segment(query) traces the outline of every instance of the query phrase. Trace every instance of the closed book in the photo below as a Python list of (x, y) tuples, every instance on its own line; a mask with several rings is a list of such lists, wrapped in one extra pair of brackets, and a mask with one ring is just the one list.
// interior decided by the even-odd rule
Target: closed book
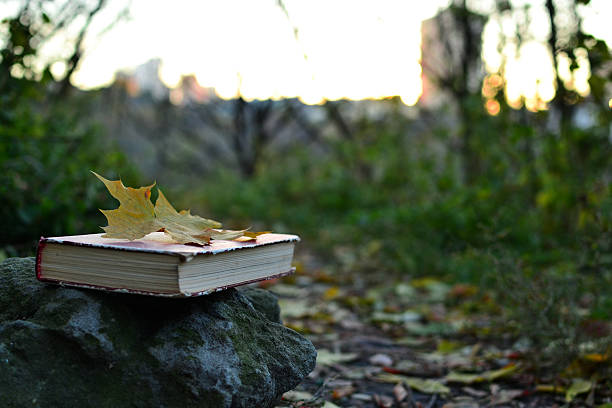
[(95, 234), (41, 238), (37, 249), (36, 272), (37, 280), (65, 285), (112, 291), (171, 297), (186, 297), (202, 295), (232, 287), (287, 275), (294, 271), (291, 265), (295, 245), (300, 239), (295, 235), (269, 233), (257, 236), (255, 241), (212, 240), (210, 245), (198, 246), (173, 243), (164, 232), (154, 232), (141, 239), (132, 241), (123, 239), (103, 238), (101, 234)]

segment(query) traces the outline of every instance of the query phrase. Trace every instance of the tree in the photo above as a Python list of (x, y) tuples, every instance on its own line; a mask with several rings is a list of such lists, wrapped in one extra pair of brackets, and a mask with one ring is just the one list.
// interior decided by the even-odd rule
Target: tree
[[(0, 216), (10, 223), (0, 231), (0, 251), (11, 255), (32, 253), (36, 239), (43, 235), (64, 235), (95, 230), (98, 224), (97, 209), (105, 206), (104, 202), (91, 187), (89, 169), (95, 169), (106, 174), (120, 170), (128, 179), (134, 175), (124, 156), (103, 138), (95, 124), (83, 119), (89, 117), (84, 114), (82, 100), (75, 96), (68, 99), (63, 84), (54, 81), (47, 63), (39, 60), (40, 47), (55, 34), (73, 22), (78, 22), (80, 13), (90, 17), (83, 23), (87, 26), (97, 11), (86, 8), (87, 3), (69, 2), (55, 4), (56, 14), (50, 15), (45, 11), (50, 2), (32, 1), (24, 3), (15, 16), (2, 20), (3, 32), (0, 67), (0, 202)], [(76, 66), (79, 57), (69, 57), (68, 66)], [(80, 52), (81, 43), (77, 41), (74, 55)], [(64, 79), (64, 85), (70, 76), (70, 69)]]
[(468, 9), (466, 0), (455, 0), (449, 7), (430, 20), (424, 22), (422, 32), (422, 66), (426, 88), (431, 82), (431, 89), (436, 89), (440, 94), (439, 99), (447, 101), (449, 96), (452, 107), (456, 113), (459, 124), (458, 135), (466, 183), (472, 183), (480, 174), (479, 153), (474, 145), (474, 122), (478, 120), (478, 110), (473, 109), (475, 104), (479, 104), (481, 85), (484, 75), (481, 57), (481, 39), (486, 17)]

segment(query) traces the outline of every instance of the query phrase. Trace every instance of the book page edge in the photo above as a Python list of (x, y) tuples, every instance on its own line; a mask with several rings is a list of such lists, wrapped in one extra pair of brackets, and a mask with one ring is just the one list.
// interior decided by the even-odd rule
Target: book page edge
[(295, 273), (296, 268), (292, 267), (289, 271), (264, 277), (212, 288), (197, 292), (185, 292), (163, 293), (158, 292), (137, 290), (126, 288), (116, 288), (99, 285), (93, 285), (52, 279), (40, 277), (37, 269), (37, 279), (40, 281), (68, 287), (74, 287), (98, 290), (108, 292), (143, 295), (159, 297), (176, 298), (185, 298), (196, 297), (210, 294), (231, 288), (257, 282), (276, 279)]

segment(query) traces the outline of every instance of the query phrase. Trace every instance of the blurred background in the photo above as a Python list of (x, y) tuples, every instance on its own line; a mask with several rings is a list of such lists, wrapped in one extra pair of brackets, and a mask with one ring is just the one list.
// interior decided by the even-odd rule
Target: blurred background
[(0, 2), (0, 245), (0, 257), (33, 255), (38, 237), (98, 232), (105, 220), (98, 210), (116, 205), (89, 170), (137, 187), (156, 181), (177, 208), (222, 221), (226, 227), (296, 233), (304, 238), (297, 259), (309, 259), (316, 268), (346, 277), (346, 282), (432, 276), (450, 283), (465, 282), (489, 290), (517, 321), (541, 307), (541, 319), (516, 328), (530, 334), (536, 326), (568, 329), (547, 331), (552, 337), (598, 337), (581, 323), (609, 321), (612, 314), (612, 60), (610, 55), (612, 4), (609, 0), (300, 1), (296, 0), (133, 2), (113, 0), (11, 0)]

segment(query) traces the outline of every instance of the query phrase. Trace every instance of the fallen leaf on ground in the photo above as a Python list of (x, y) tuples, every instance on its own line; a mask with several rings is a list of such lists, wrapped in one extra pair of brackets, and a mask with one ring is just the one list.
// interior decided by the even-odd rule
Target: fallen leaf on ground
[(398, 323), (417, 322), (423, 317), (418, 313), (410, 311), (407, 311), (402, 313), (394, 313), (376, 312), (371, 316), (371, 321), (376, 322)]
[(360, 393), (356, 393), (352, 395), (351, 398), (360, 401), (370, 401), (372, 400), (372, 396), (368, 394)]
[(332, 399), (340, 399), (344, 397), (349, 396), (355, 392), (356, 388), (351, 385), (346, 386), (333, 389), (332, 394)]
[(404, 376), (397, 374), (383, 373), (377, 375), (375, 379), (382, 382), (395, 383), (404, 383), (416, 390), (424, 393), (433, 394), (446, 394), (450, 392), (450, 389), (439, 381), (435, 380)]
[(475, 389), (470, 387), (464, 387), (463, 386), (462, 391), (469, 395), (473, 397), (481, 398), (486, 396), (488, 393), (484, 391)]
[(310, 392), (291, 390), (293, 391), (288, 391), (283, 394), (282, 397), (283, 400), (294, 402), (312, 400), (313, 396)]
[(312, 313), (316, 312), (305, 300), (298, 300), (280, 299), (279, 304), (281, 312), (281, 316), (284, 318), (296, 318), (308, 316)]
[(453, 286), (448, 293), (449, 297), (458, 298), (468, 298), (473, 296), (478, 293), (479, 289), (478, 286), (467, 284), (460, 283)]
[(420, 337), (422, 338), (408, 337), (403, 337), (396, 340), (395, 341), (396, 344), (406, 346), (418, 347), (422, 346), (428, 342), (429, 340), (426, 338)]
[(331, 365), (348, 362), (354, 360), (358, 357), (358, 353), (335, 353), (325, 349), (321, 349), (317, 351), (317, 357), (316, 362), (320, 365)]
[(455, 341), (447, 340), (443, 339), (438, 342), (437, 348), (437, 352), (441, 353), (446, 354), (453, 352), (463, 347), (463, 344)]
[(368, 374), (365, 369), (360, 368), (356, 368), (358, 369), (349, 369), (348, 371), (344, 371), (343, 373), (343, 377), (344, 377), (351, 380), (361, 380), (367, 377), (369, 375)]
[(424, 289), (427, 293), (430, 301), (443, 301), (448, 293), (451, 289), (449, 285), (438, 280), (434, 278), (421, 278), (412, 281), (412, 286), (418, 289)]
[(610, 354), (592, 353), (591, 354), (587, 354), (581, 357), (584, 359), (584, 360), (597, 363), (604, 362), (608, 361), (610, 358)]
[(340, 288), (337, 286), (333, 286), (329, 288), (324, 292), (323, 296), (325, 300), (332, 300), (340, 295)]
[(394, 399), (388, 396), (375, 394), (373, 397), (374, 401), (378, 407), (383, 408), (391, 408), (394, 404)]
[(280, 296), (300, 298), (302, 299), (308, 296), (308, 290), (303, 288), (296, 287), (296, 286), (283, 283), (278, 283), (269, 288), (272, 292)]
[(471, 384), (481, 382), (490, 381), (494, 381), (495, 379), (509, 375), (515, 372), (519, 369), (519, 366), (514, 364), (510, 364), (498, 370), (486, 371), (482, 373), (478, 374), (473, 374), (454, 372), (453, 371), (447, 374), (445, 378), (447, 382), (451, 382), (467, 384)]
[(578, 395), (590, 391), (592, 386), (592, 382), (587, 380), (581, 379), (574, 379), (571, 384), (567, 389), (565, 394), (565, 398), (566, 402), (570, 402)]
[(385, 354), (378, 353), (370, 357), (369, 360), (370, 364), (380, 366), (390, 366), (394, 363), (392, 359), (389, 355)]
[(448, 335), (456, 333), (459, 330), (454, 326), (447, 323), (437, 323), (423, 324), (415, 322), (409, 322), (404, 325), (407, 332), (414, 335), (424, 336), (433, 335)]
[(492, 395), (490, 405), (492, 406), (506, 404), (514, 399), (519, 397), (524, 394), (522, 390), (502, 390)]
[(396, 401), (399, 402), (403, 401), (408, 395), (408, 392), (404, 386), (400, 383), (399, 383), (394, 386), (393, 391)]
[(538, 384), (535, 389), (539, 392), (555, 393), (559, 393), (561, 394), (566, 392), (566, 388), (557, 385), (547, 384)]
[(461, 401), (459, 402), (455, 402), (447, 403), (442, 406), (442, 408), (478, 408), (482, 407), (476, 402)]

